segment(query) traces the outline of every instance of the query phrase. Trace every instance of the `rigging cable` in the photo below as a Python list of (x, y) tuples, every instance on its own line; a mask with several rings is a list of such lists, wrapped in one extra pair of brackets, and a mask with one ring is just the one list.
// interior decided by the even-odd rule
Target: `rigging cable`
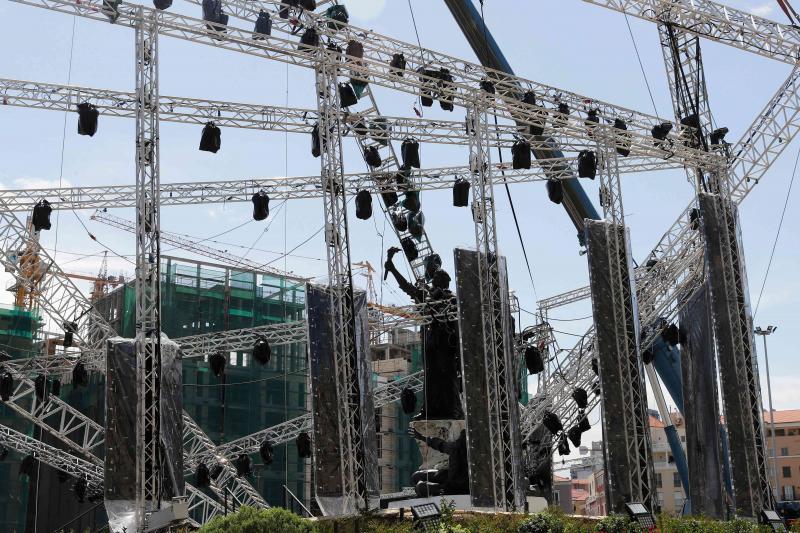
[(785, 215), (789, 201), (797, 169), (798, 163), (800, 160), (800, 150), (798, 150), (798, 154), (796, 158), (792, 175), (789, 185), (775, 238), (773, 244), (766, 271), (762, 283), (753, 316), (753, 320), (754, 322), (758, 312), (761, 300), (770, 271), (771, 266), (776, 248), (780, 235)]

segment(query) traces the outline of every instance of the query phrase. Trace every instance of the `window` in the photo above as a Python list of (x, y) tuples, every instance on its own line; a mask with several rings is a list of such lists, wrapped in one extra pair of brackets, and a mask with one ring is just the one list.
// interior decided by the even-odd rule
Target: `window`
[(558, 491), (554, 491), (553, 494), (553, 502), (555, 506), (559, 505), (560, 499), (559, 501), (560, 492)]
[(247, 353), (243, 353), (242, 356), (242, 366), (246, 367), (248, 366), (248, 362), (249, 354)]
[(783, 499), (786, 500), (790, 501), (795, 500), (795, 495), (794, 486), (788, 485), (784, 486), (783, 487)]
[(678, 488), (682, 486), (681, 484), (681, 480), (678, 472), (673, 472), (673, 486), (674, 488)]
[(377, 458), (382, 458), (382, 435), (378, 433), (377, 438)]
[(236, 366), (237, 364), (237, 356), (236, 352), (230, 352), (229, 355), (229, 362), (230, 366)]
[(658, 488), (662, 488), (662, 477), (661, 473), (657, 473), (655, 474), (656, 478), (656, 487)]
[(783, 456), (787, 456), (789, 455), (788, 448), (786, 447), (782, 447), (781, 450), (780, 455)]
[(791, 476), (791, 467), (785, 466), (783, 467), (782, 468), (782, 474), (783, 478), (790, 478)]
[(686, 441), (686, 437), (685, 435), (681, 435), (680, 438), (681, 442), (685, 443)]
[(775, 431), (775, 435), (778, 436), (785, 436), (785, 429), (776, 429)]

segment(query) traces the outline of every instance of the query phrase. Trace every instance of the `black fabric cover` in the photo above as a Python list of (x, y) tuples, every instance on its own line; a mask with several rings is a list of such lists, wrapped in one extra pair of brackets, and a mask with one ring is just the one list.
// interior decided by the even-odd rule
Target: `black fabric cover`
[(340, 99), (340, 105), (343, 107), (348, 107), (357, 104), (358, 99), (352, 87), (349, 83), (339, 83), (338, 88), (339, 95)]
[(51, 383), (51, 394), (55, 396), (60, 396), (61, 388), (61, 381), (58, 379), (54, 379)]
[(563, 187), (560, 180), (553, 178), (549, 178), (546, 184), (547, 192), (549, 198), (552, 202), (557, 204), (561, 204), (563, 200)]
[(298, 435), (296, 442), (297, 450), (299, 458), (307, 458), (311, 457), (312, 453), (311, 446), (311, 439), (308, 433), (303, 432)]
[(355, 200), (356, 208), (356, 216), (358, 219), (365, 220), (371, 218), (373, 212), (372, 205), (372, 198), (368, 190), (362, 190), (357, 193)]
[(437, 83), (440, 107), (444, 110), (449, 111), (453, 111), (454, 107), (453, 98), (447, 91), (451, 89), (453, 84), (454, 79), (448, 68), (441, 68), (438, 75), (439, 79)]
[(85, 102), (77, 105), (77, 111), (79, 116), (78, 123), (78, 135), (93, 136), (97, 131), (99, 112), (95, 106), (87, 102)]
[[(580, 418), (577, 428), (582, 432), (590, 431), (591, 427), (591, 426), (586, 415), (585, 415)], [(599, 383), (597, 383), (596, 386), (599, 387)]]
[(373, 168), (377, 168), (381, 166), (382, 161), (379, 153), (377, 147), (373, 146), (367, 146), (364, 152), (364, 157), (366, 162), (369, 166)]
[(358, 59), (362, 59), (364, 54), (364, 50), (363, 45), (361, 42), (354, 40), (349, 40), (345, 53), (347, 56)]
[(484, 91), (490, 94), (495, 94), (496, 90), (495, 91), (495, 86), (493, 82), (487, 79), (483, 79), (480, 83), (480, 88)]
[(225, 367), (226, 363), (226, 357), (221, 353), (217, 352), (212, 354), (210, 358), (210, 366), (215, 376), (220, 377), (224, 372)]
[(522, 101), (523, 103), (529, 105), (536, 105), (536, 97), (534, 92), (532, 91), (527, 91), (523, 94)]
[(568, 430), (567, 436), (575, 448), (579, 447), (581, 443), (581, 431), (576, 425)]
[(390, 217), (394, 227), (399, 232), (406, 232), (408, 227), (406, 218), (402, 212), (395, 210), (390, 213)]
[(591, 132), (595, 125), (599, 123), (599, 119), (598, 110), (595, 109), (587, 111), (587, 117), (584, 122), (588, 129), (591, 137)]
[(72, 374), (72, 382), (75, 387), (84, 387), (88, 385), (89, 377), (88, 372), (82, 362), (78, 362), (73, 369)]
[(564, 456), (569, 454), (570, 450), (566, 435), (562, 434), (559, 438), (558, 451), (559, 455)]
[(240, 454), (234, 462), (238, 477), (245, 477), (250, 475), (251, 471), (251, 460), (248, 455), (244, 454)]
[(51, 227), (50, 217), (52, 209), (48, 200), (42, 199), (33, 207), (32, 223), (36, 232), (43, 230), (49, 230)]
[(512, 161), (513, 169), (531, 169), (531, 145), (526, 141), (519, 138), (512, 146)]
[(578, 155), (578, 176), (582, 178), (596, 179), (597, 164), (597, 160), (595, 152), (588, 150), (582, 150)]
[(31, 454), (25, 456), (20, 464), (18, 476), (26, 475), (24, 476), (32, 476), (35, 470), (36, 466), (36, 460)]
[(391, 207), (395, 205), (398, 201), (398, 196), (396, 192), (392, 189), (386, 188), (381, 192), (381, 196), (386, 207)]
[(14, 382), (13, 377), (10, 373), (5, 371), (0, 378), (0, 399), (5, 402), (9, 400), (11, 394), (12, 394), (14, 386)]
[(667, 343), (674, 347), (680, 343), (680, 333), (678, 328), (675, 324), (671, 324), (662, 330), (661, 335)]
[(538, 374), (544, 370), (544, 363), (541, 352), (538, 347), (534, 345), (531, 345), (525, 348), (524, 356), (526, 365), (529, 375)]
[(320, 42), (319, 34), (317, 32), (315, 28), (307, 28), (301, 36), (299, 48), (301, 50), (318, 47)]
[(407, 387), (402, 390), (401, 395), (401, 404), (404, 414), (411, 414), (415, 412), (417, 402), (415, 393), (409, 388)]
[(266, 439), (260, 446), (259, 450), (259, 454), (264, 464), (268, 465), (272, 464), (274, 457), (274, 452), (272, 444)]
[(554, 116), (553, 121), (554, 126), (560, 127), (567, 124), (567, 117), (565, 117), (571, 113), (569, 107), (565, 102), (558, 103), (557, 112), (565, 116)]
[(268, 195), (265, 191), (261, 190), (253, 195), (251, 199), (253, 206), (253, 219), (256, 221), (262, 221), (269, 217), (269, 205), (270, 199)]
[(213, 153), (217, 153), (221, 146), (221, 130), (212, 122), (208, 122), (204, 127), (202, 133), (199, 148), (200, 151), (205, 151)]
[(255, 23), (253, 39), (262, 39), (266, 36), (271, 36), (272, 21), (268, 13), (262, 10), (259, 15)]
[(404, 166), (408, 168), (412, 167), (420, 169), (419, 142), (412, 138), (406, 138), (401, 145), (401, 153)]
[(303, 9), (310, 11), (314, 11), (317, 7), (317, 5), (316, 0), (300, 0), (300, 4)]
[(457, 178), (454, 183), (452, 191), (453, 195), (453, 206), (460, 207), (465, 207), (469, 205), (470, 187), (470, 182), (462, 178)]
[(408, 222), (408, 230), (411, 235), (417, 239), (421, 238), (424, 231), (424, 214), (420, 211), (415, 212), (407, 214)]
[(390, 66), (393, 70), (392, 69), (392, 73), (397, 75), (401, 77), (404, 75), (404, 71), (406, 67), (406, 60), (403, 53), (395, 53), (390, 61)]
[(40, 402), (46, 398), (47, 392), (47, 381), (45, 375), (40, 375), (35, 378), (34, 383), (35, 394), (37, 398)]
[(651, 135), (658, 140), (665, 140), (669, 134), (672, 128), (672, 124), (666, 122), (661, 124), (654, 126), (651, 131)]
[(311, 136), (312, 134), (312, 156), (316, 158), (321, 156), (321, 151), (320, 139), (319, 130), (319, 125), (318, 123), (313, 126)]
[(556, 414), (549, 411), (545, 411), (542, 422), (545, 427), (554, 435), (563, 430), (563, 426), (561, 420)]
[(406, 256), (409, 261), (414, 261), (419, 257), (419, 253), (416, 245), (412, 237), (406, 237), (401, 240), (401, 245)]
[(197, 467), (195, 471), (195, 483), (198, 488), (204, 488), (209, 486), (211, 481), (210, 473), (208, 467), (204, 463), (200, 463)]
[(432, 253), (425, 258), (424, 262), (424, 266), (425, 278), (428, 280), (432, 280), (436, 272), (440, 269), (442, 265), (442, 261), (440, 255), (435, 253)]
[(405, 208), (413, 213), (415, 213), (419, 211), (421, 207), (421, 203), (419, 199), (419, 191), (414, 190), (410, 190), (405, 193), (404, 199), (402, 203)]
[(271, 358), (271, 348), (269, 343), (266, 338), (262, 338), (258, 339), (254, 345), (253, 352), (253, 358), (257, 361), (263, 366), (269, 362)]
[(159, 10), (165, 10), (172, 6), (172, 0), (153, 0), (154, 7)]

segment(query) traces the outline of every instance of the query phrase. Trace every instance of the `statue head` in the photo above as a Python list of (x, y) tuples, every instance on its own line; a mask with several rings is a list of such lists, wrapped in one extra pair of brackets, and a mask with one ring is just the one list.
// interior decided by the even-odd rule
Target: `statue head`
[(434, 288), (439, 289), (443, 291), (449, 290), (449, 286), (451, 281), (451, 277), (449, 275), (444, 269), (438, 268), (433, 274), (431, 283)]

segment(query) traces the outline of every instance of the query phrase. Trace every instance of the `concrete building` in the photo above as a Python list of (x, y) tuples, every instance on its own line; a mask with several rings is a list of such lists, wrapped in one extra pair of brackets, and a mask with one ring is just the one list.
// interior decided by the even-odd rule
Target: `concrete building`
[[(650, 434), (652, 447), (655, 482), (657, 490), (658, 504), (662, 513), (676, 515), (681, 514), (686, 497), (674, 459), (671, 452), (664, 429), (665, 425), (661, 419), (651, 413), (650, 420)], [(686, 436), (684, 420), (681, 414), (673, 411), (670, 415), (685, 451)]]
[(587, 515), (586, 509), (587, 499), (589, 495), (589, 479), (573, 479), (571, 483), (572, 509), (570, 513), (578, 515)]
[(775, 427), (775, 448), (777, 455), (773, 450), (773, 443), (769, 412), (764, 413), (765, 428), (768, 462), (771, 483), (775, 484), (776, 474), (777, 472), (777, 498), (781, 501), (796, 501), (800, 499), (800, 409), (793, 410), (773, 411)]
[(553, 498), (552, 505), (557, 507), (566, 513), (570, 514), (573, 512), (572, 491), (572, 481), (571, 479), (554, 474), (552, 487), (553, 493)]

